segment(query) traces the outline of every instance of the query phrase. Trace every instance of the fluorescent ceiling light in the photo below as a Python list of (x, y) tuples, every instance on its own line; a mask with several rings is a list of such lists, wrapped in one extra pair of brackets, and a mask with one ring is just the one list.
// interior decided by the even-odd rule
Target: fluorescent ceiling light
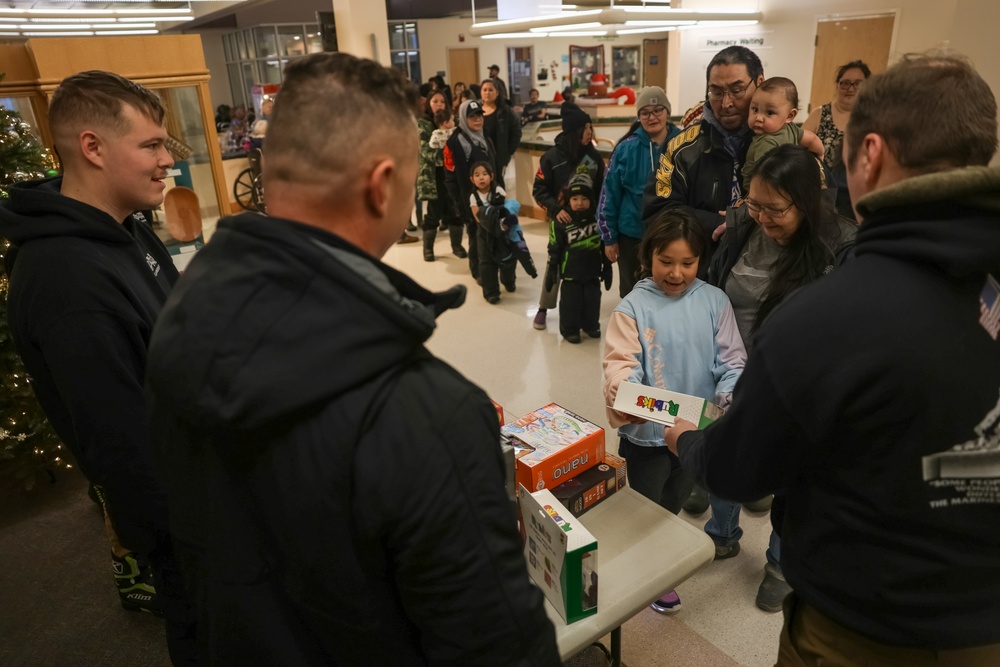
[(698, 23), (697, 21), (667, 21), (645, 20), (630, 20), (625, 22), (626, 27), (627, 26), (666, 27), (667, 26), (694, 25)]
[(116, 15), (135, 15), (152, 14), (181, 16), (185, 18), (194, 18), (190, 8), (174, 8), (160, 9), (154, 8), (132, 9), (119, 9), (115, 10), (105, 9), (63, 9), (41, 8), (36, 9), (0, 7), (0, 14), (25, 16), (32, 15), (55, 15), (78, 16), (88, 16), (101, 15), (105, 16)]
[(657, 28), (655, 27), (632, 29), (622, 29), (616, 30), (616, 34), (621, 35), (632, 34), (657, 33), (678, 30), (679, 26), (669, 25)]
[(570, 24), (563, 26), (554, 26), (546, 28), (535, 27), (530, 29), (531, 32), (543, 32), (569, 30), (579, 29), (596, 28), (602, 25), (600, 22), (589, 22), (585, 23)]
[(556, 37), (563, 36), (603, 36), (608, 34), (608, 30), (601, 30), (597, 31), (564, 32), (557, 32), (549, 33), (548, 36)]
[(473, 28), (496, 28), (521, 24), (535, 23), (553, 20), (562, 20), (600, 14), (605, 10), (601, 9), (571, 12), (564, 12), (556, 14), (551, 14), (527, 18), (509, 19), (494, 21), (484, 22), (473, 24)]
[(533, 38), (544, 37), (548, 33), (518, 32), (511, 33), (499, 33), (481, 36), (484, 39), (505, 39), (528, 38)]
[(159, 34), (159, 30), (125, 30), (121, 31), (96, 31), (96, 35), (101, 36), (137, 35), (154, 35)]
[(29, 20), (25, 18), (16, 18), (0, 17), (0, 28), (6, 27), (7, 24), (14, 23), (23, 23)]
[[(117, 20), (113, 18), (102, 18), (98, 17), (84, 18), (60, 17), (62, 18), (44, 18), (16, 19), (23, 21), (29, 21), (33, 24), (64, 23), (113, 23)], [(1, 20), (9, 20), (7, 19), (0, 19)]]
[(192, 16), (143, 16), (139, 17), (125, 16), (121, 16), (116, 19), (119, 23), (140, 22), (171, 22), (184, 21), (195, 18)]
[(671, 27), (723, 27), (753, 25), (761, 20), (762, 12), (747, 10), (688, 10), (659, 7), (611, 7), (579, 12), (568, 12), (528, 18), (475, 23), (469, 28), (473, 36), (486, 37), (492, 34), (511, 34), (513, 28), (530, 31), (537, 35), (572, 34), (570, 31), (581, 27), (580, 16), (588, 17), (587, 27), (610, 30), (615, 34), (630, 34), (617, 28), (623, 25), (635, 25), (637, 30), (644, 26), (659, 32), (667, 31)]
[(688, 25), (678, 26), (677, 30), (704, 29), (709, 29), (750, 26), (758, 24), (758, 21), (752, 20), (747, 20), (743, 21), (700, 21), (695, 25)]
[(27, 31), (22, 33), (23, 36), (34, 37), (55, 37), (78, 36), (94, 36), (93, 32), (86, 31), (76, 32), (45, 32)]

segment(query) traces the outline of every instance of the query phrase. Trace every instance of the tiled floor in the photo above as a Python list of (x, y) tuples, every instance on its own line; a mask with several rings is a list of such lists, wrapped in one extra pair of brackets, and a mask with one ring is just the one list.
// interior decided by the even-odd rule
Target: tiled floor
[[(441, 290), (460, 282), (468, 288), (468, 298), (461, 308), (443, 314), (427, 347), (486, 390), (514, 418), (553, 400), (608, 429), (608, 449), (616, 449), (617, 439), (607, 423), (601, 386), (602, 341), (584, 338), (582, 345), (568, 344), (558, 334), (558, 312), (549, 310), (549, 328), (538, 332), (531, 327), (541, 289), (541, 278), (531, 280), (519, 267), (516, 293), (503, 293), (500, 304), (489, 305), (470, 276), (467, 261), (453, 257), (446, 234), (438, 236), (435, 248), (438, 258), (434, 263), (423, 262), (421, 244), (395, 245), (383, 260), (404, 271), (430, 289)], [(631, 667), (657, 667), (661, 665), (745, 665), (754, 667), (774, 664), (782, 615), (768, 614), (754, 607), (754, 595), (763, 575), (764, 555), (770, 530), (768, 515), (743, 515), (742, 552), (735, 558), (712, 564), (679, 587), (684, 609), (669, 619), (647, 609), (624, 626), (623, 659)], [(521, 219), (529, 246), (540, 272), (545, 263), (547, 232), (544, 222)], [(617, 283), (602, 298), (602, 328), (619, 300)], [(694, 517), (681, 513), (687, 521), (701, 527), (709, 516)]]

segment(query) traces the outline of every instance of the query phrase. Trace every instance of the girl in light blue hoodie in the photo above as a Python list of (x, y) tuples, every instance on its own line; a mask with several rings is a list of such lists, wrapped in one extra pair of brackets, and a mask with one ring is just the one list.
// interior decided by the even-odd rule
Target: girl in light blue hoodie
[[(730, 403), (732, 392), (745, 364), (746, 353), (729, 299), (724, 292), (697, 278), (698, 264), (707, 244), (699, 220), (689, 213), (674, 209), (663, 212), (650, 226), (638, 250), (644, 276), (612, 313), (605, 338), (604, 369), (604, 390), (606, 405), (613, 405), (620, 382), (627, 381), (696, 396), (725, 407)], [(628, 482), (635, 490), (676, 515), (693, 487), (693, 480), (681, 469), (679, 461), (665, 446), (663, 426), (608, 408), (609, 423), (620, 430), (619, 454), (627, 460)], [(654, 609), (666, 614), (680, 609), (680, 600), (673, 590), (652, 605)]]

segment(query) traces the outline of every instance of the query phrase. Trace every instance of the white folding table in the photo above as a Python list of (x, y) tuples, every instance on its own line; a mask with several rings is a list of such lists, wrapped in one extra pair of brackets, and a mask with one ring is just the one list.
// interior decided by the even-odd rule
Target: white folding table
[(713, 541), (704, 533), (627, 487), (611, 496), (578, 519), (598, 540), (598, 614), (568, 625), (546, 599), (546, 611), (555, 626), (559, 651), (564, 661), (611, 632), (612, 665), (619, 667), (621, 660), (621, 625), (661, 596), (713, 561), (715, 551)]

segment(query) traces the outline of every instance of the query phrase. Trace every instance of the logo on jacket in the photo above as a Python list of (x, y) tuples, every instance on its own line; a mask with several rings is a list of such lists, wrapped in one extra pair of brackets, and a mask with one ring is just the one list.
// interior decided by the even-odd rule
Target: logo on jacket
[(156, 260), (151, 256), (148, 252), (146, 255), (146, 261), (148, 265), (154, 276), (158, 276), (159, 270), (160, 272), (160, 267)]

